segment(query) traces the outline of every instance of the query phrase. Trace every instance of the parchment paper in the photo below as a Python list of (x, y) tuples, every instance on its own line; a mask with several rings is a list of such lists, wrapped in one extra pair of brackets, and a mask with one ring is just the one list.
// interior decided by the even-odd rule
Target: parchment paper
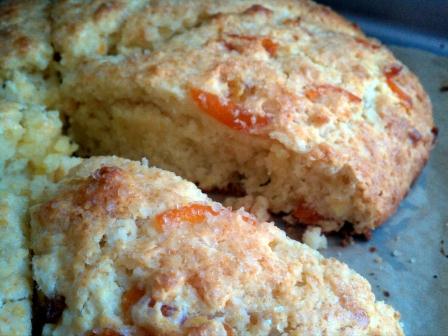
[(367, 242), (358, 242), (347, 247), (339, 247), (337, 239), (329, 238), (330, 248), (321, 252), (325, 255), (335, 257), (345, 262), (369, 280), (377, 298), (390, 304), (401, 313), (406, 335), (448, 335), (448, 91), (442, 91), (441, 87), (448, 87), (448, 59), (418, 50), (398, 47), (391, 47), (396, 56), (417, 74), (432, 100), (435, 120), (439, 130), (438, 141), (427, 165), (396, 213), (388, 222), (374, 232), (372, 239)]

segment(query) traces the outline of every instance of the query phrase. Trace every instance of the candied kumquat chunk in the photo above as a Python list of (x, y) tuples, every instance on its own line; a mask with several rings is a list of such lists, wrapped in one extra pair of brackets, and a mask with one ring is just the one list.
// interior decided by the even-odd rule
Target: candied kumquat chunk
[(271, 39), (267, 38), (263, 38), (262, 41), (262, 45), (265, 50), (273, 57), (276, 56), (277, 51), (278, 47), (278, 44), (272, 41)]
[(327, 84), (323, 84), (321, 85), (317, 85), (309, 88), (305, 90), (305, 96), (313, 102), (315, 102), (322, 97), (330, 93), (337, 93), (342, 94), (348, 98), (351, 102), (355, 103), (359, 103), (362, 101), (359, 97), (344, 89), (333, 85)]
[(261, 128), (267, 126), (269, 122), (269, 118), (265, 116), (258, 116), (250, 113), (244, 108), (230, 101), (224, 102), (216, 95), (199, 89), (193, 88), (191, 91), (191, 95), (196, 104), (200, 107), (200, 109), (218, 121), (233, 129), (241, 131), (250, 132)]
[(168, 210), (157, 215), (155, 219), (155, 226), (158, 231), (162, 232), (168, 227), (174, 227), (178, 226), (183, 223), (194, 224), (192, 225), (201, 223), (205, 221), (207, 217), (207, 215), (212, 216), (216, 216), (220, 213), (213, 209), (210, 205), (198, 204), (190, 204), (179, 208), (173, 209)]
[(386, 81), (389, 87), (401, 100), (405, 106), (406, 108), (410, 108), (412, 105), (412, 98), (401, 89), (399, 85), (395, 82), (395, 78), (399, 75), (402, 70), (402, 66), (398, 65), (393, 65), (388, 67), (384, 70), (384, 74), (386, 77)]
[(254, 216), (249, 214), (246, 214), (242, 216), (242, 219), (247, 223), (253, 225), (257, 225), (257, 221), (255, 217)]

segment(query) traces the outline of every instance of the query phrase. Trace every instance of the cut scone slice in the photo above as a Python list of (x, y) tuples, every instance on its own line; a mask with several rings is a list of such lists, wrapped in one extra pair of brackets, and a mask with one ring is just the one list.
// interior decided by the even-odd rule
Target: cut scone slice
[(63, 176), (70, 168), (78, 163), (78, 159), (69, 157), (76, 148), (66, 137), (61, 134), (62, 124), (56, 111), (47, 111), (43, 106), (21, 104), (0, 99), (0, 335), (22, 336), (31, 335), (31, 300), (32, 286), (29, 247), (29, 218), (28, 207), (32, 202), (49, 188), (53, 187), (55, 182)]
[[(60, 42), (55, 45), (61, 56), (63, 111), (69, 115), (72, 133), (84, 152), (94, 154), (115, 154), (136, 159), (147, 156), (157, 165), (198, 183), (203, 190), (224, 189), (236, 184), (253, 198), (264, 197), (270, 211), (291, 214), (302, 223), (322, 226), (324, 231), (337, 231), (347, 222), (352, 223), (356, 232), (365, 234), (385, 221), (395, 210), (428, 158), (435, 134), (430, 101), (416, 77), (376, 40), (368, 39), (355, 27), (326, 8), (306, 1), (268, 1), (261, 6), (249, 1), (241, 2), (190, 1), (181, 4), (169, 1), (158, 4), (149, 4), (135, 12), (123, 6), (110, 7), (97, 16), (90, 7), (84, 12), (74, 8), (72, 14), (56, 19), (55, 34)], [(81, 50), (80, 45), (90, 36), (102, 46), (101, 53), (89, 43)]]
[(317, 252), (289, 238), (271, 223), (259, 222), (250, 214), (242, 210), (234, 212), (210, 200), (193, 184), (165, 171), (135, 162), (114, 157), (99, 157), (86, 160), (60, 183), (57, 190), (46, 195), (44, 202), (32, 209), (33, 276), (46, 303), (55, 299), (60, 310), (52, 314), (52, 322), (44, 326), (43, 335), (281, 335), (402, 335), (398, 313), (384, 303), (376, 301), (366, 280), (335, 259), (325, 259)]

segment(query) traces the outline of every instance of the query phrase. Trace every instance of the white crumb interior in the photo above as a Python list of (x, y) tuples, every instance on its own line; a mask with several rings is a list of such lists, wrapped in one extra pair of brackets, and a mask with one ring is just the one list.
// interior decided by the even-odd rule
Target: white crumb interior
[(230, 184), (241, 184), (247, 193), (255, 197), (261, 195), (269, 201), (270, 210), (274, 212), (292, 212), (299, 203), (305, 203), (328, 219), (319, 223), (325, 231), (338, 230), (345, 220), (355, 223), (369, 215), (362, 209), (362, 204), (357, 204), (355, 182), (350, 169), (335, 170), (326, 164), (310, 162), (307, 157), (291, 152), (278, 142), (257, 137), (238, 134), (206, 116), (194, 118), (186, 106), (168, 96), (170, 104), (166, 106), (151, 104), (131, 104), (127, 102), (117, 102), (110, 106), (95, 104), (80, 105), (76, 112), (71, 116), (71, 128), (75, 139), (88, 154), (114, 154), (137, 159), (150, 155), (151, 163), (174, 172), (199, 184), (202, 189), (211, 190), (215, 188), (224, 189)]

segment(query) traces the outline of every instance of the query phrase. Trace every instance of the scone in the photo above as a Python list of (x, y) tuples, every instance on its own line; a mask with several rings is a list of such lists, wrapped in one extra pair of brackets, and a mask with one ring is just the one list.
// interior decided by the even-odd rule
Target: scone
[(430, 101), (417, 78), (378, 41), (365, 37), (360, 30), (328, 9), (308, 1), (172, 1), (158, 2), (137, 1), (127, 2), (58, 2), (52, 7), (54, 47), (60, 57), (57, 67), (61, 74), (60, 108), (69, 118), (71, 132), (85, 154), (114, 154), (136, 159), (146, 156), (156, 165), (174, 172), (198, 184), (204, 190), (238, 188), (253, 198), (264, 197), (271, 212), (291, 214), (301, 223), (321, 226), (324, 231), (338, 231), (346, 221), (352, 224), (356, 233), (368, 233), (387, 219), (396, 209), (427, 160), (435, 134)]
[(61, 135), (62, 124), (57, 113), (36, 105), (31, 106), (0, 99), (0, 335), (16, 335), (20, 336), (31, 335), (31, 272), (29, 250), (29, 222), (28, 207), (33, 201), (49, 188), (73, 166), (80, 161), (74, 158), (69, 158), (75, 148), (69, 141), (67, 137)]
[(271, 223), (260, 222), (242, 209), (234, 212), (212, 201), (193, 184), (165, 171), (132, 161), (111, 157), (86, 159), (59, 184), (57, 190), (46, 194), (42, 203), (32, 209), (33, 274), (42, 297), (49, 303), (56, 301), (60, 311), (53, 311), (52, 322), (44, 326), (43, 335), (171, 335), (402, 335), (398, 313), (382, 302), (376, 302), (367, 281), (343, 264), (333, 259), (325, 259), (317, 252), (289, 238)]

